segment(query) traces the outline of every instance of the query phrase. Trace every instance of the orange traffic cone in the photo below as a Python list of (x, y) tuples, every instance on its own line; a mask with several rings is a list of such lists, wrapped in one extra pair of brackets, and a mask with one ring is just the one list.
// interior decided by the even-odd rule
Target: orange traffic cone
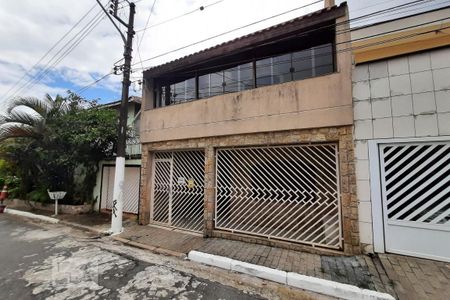
[(8, 189), (7, 185), (4, 185), (2, 191), (0, 193), (0, 200), (2, 200), (2, 201), (6, 199), (7, 199), (8, 195)]
[(0, 213), (3, 213), (5, 208), (5, 205), (3, 205), (3, 202), (6, 198), (7, 200), (8, 194), (8, 189), (6, 185), (5, 184), (1, 192), (0, 193)]

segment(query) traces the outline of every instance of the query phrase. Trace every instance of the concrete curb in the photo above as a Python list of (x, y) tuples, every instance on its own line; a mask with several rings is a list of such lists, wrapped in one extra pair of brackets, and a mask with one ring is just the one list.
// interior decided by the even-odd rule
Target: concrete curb
[(394, 297), (388, 294), (366, 289), (362, 289), (356, 286), (345, 284), (323, 279), (303, 275), (296, 273), (283, 271), (253, 264), (243, 262), (225, 257), (210, 254), (197, 251), (190, 251), (188, 255), (188, 259), (197, 262), (217, 267), (250, 275), (288, 285), (289, 286), (330, 296), (343, 299), (381, 300), (395, 300)]
[(65, 225), (78, 229), (91, 232), (98, 234), (103, 234), (105, 233), (101, 230), (100, 230), (87, 226), (76, 223), (66, 221), (62, 220), (61, 219), (59, 223)]
[(174, 251), (157, 247), (136, 242), (116, 236), (112, 236), (111, 238), (124, 244), (127, 245), (146, 250), (148, 250), (154, 253), (159, 254), (181, 258), (183, 259), (186, 258), (186, 254), (184, 253)]
[(29, 212), (6, 208), (4, 212), (12, 215), (16, 215), (29, 218), (47, 222), (57, 224), (55, 223), (59, 223), (60, 220), (58, 219), (46, 216), (35, 214)]

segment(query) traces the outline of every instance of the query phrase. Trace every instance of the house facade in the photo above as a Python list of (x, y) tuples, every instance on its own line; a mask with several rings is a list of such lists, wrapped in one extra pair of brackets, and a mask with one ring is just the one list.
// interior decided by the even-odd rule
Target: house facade
[(358, 210), (354, 164), (352, 90), (351, 78), (352, 66), (349, 48), (348, 13), (346, 3), (318, 11), (239, 38), (144, 71), (143, 105), (140, 136), (142, 145), (141, 200), (139, 218), (140, 224), (157, 224), (201, 233), (206, 237), (218, 237), (236, 239), (297, 249), (314, 249), (335, 250), (350, 254), (360, 252)]
[[(130, 132), (126, 144), (125, 177), (124, 203), (123, 210), (125, 213), (137, 215), (139, 211), (140, 182), (141, 164), (141, 147), (139, 134), (140, 130), (141, 98), (133, 96), (128, 100), (128, 112), (127, 121)], [(96, 210), (109, 212), (112, 208), (115, 170), (115, 160), (112, 156), (111, 158), (106, 158), (99, 163), (99, 169), (97, 173), (96, 185), (93, 192), (93, 196), (97, 201), (95, 206)], [(121, 101), (116, 101), (104, 105), (104, 107), (119, 110)]]
[(446, 261), (450, 261), (450, 34), (449, 23), (450, 7), (377, 24), (356, 30), (352, 33), (355, 67), (353, 71), (353, 89), (355, 153), (360, 239), (366, 252), (388, 252)]

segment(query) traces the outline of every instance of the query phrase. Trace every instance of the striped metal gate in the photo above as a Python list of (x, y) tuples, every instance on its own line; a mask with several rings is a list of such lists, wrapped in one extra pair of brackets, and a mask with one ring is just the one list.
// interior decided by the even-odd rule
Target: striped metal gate
[(341, 220), (340, 211), (340, 200), (337, 144), (317, 144), (315, 145), (299, 145), (264, 147), (221, 149), (217, 151), (216, 228), (235, 232), (239, 232), (272, 238), (337, 249), (342, 248)]
[(408, 143), (380, 145), (381, 178), (385, 235), (385, 243), (386, 251), (396, 253), (447, 261), (450, 261), (450, 142), (435, 142), (433, 143)]
[(152, 199), (151, 218), (152, 222), (184, 229), (199, 232), (203, 229), (204, 185), (204, 169), (205, 157), (203, 151), (179, 151), (177, 152), (156, 152), (154, 156), (154, 164), (153, 168), (154, 172), (152, 188)]
[[(140, 176), (140, 166), (126, 166), (125, 169), (124, 196), (123, 211), (127, 213), (138, 214), (139, 206), (139, 198)], [(115, 170), (115, 166), (103, 166), (103, 172), (101, 196), (101, 208), (111, 210), (112, 208), (113, 196), (114, 182)]]

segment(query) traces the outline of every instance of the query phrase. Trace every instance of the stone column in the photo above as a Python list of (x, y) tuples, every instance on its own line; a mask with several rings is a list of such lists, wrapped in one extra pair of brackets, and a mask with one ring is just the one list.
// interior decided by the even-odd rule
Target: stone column
[(213, 145), (206, 145), (205, 150), (205, 187), (204, 210), (204, 236), (208, 237), (212, 236), (212, 232), (214, 228), (215, 204), (215, 151)]
[(140, 192), (139, 215), (139, 224), (144, 225), (149, 224), (150, 218), (150, 196), (152, 172), (151, 169), (151, 156), (148, 149), (147, 145), (143, 143), (141, 153), (141, 173)]

